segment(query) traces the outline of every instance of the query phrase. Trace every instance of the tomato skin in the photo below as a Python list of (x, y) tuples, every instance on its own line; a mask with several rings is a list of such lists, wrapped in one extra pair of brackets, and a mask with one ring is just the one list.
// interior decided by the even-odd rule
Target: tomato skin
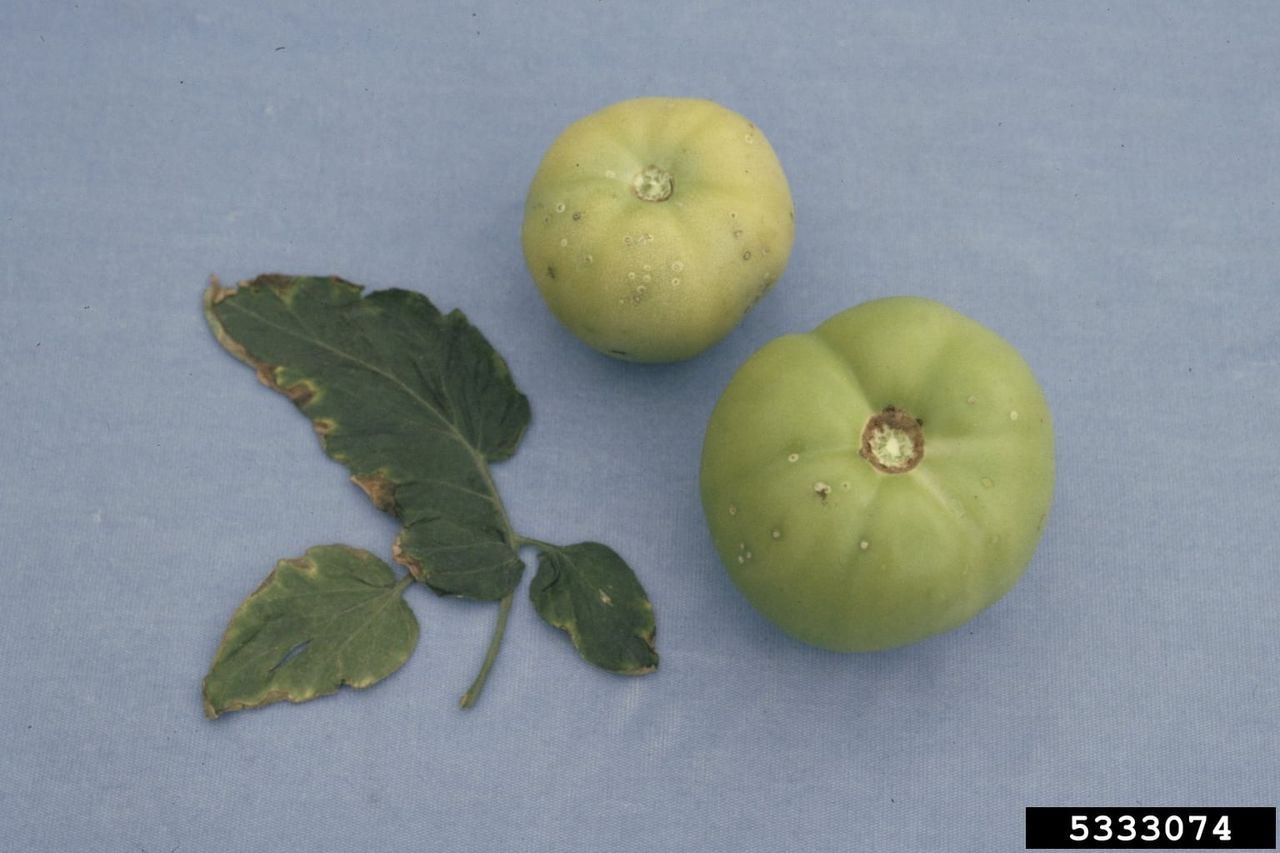
[(521, 242), (528, 268), (548, 307), (564, 326), (593, 348), (618, 358), (644, 362), (678, 361), (696, 355), (728, 334), (784, 273), (794, 239), (794, 211), (787, 181), (774, 151), (764, 134), (745, 118), (708, 100), (675, 98), (641, 98), (617, 103), (571, 124), (548, 149), (528, 189)]
[[(989, 329), (943, 305), (919, 297), (894, 297), (869, 302), (835, 315), (810, 333), (778, 337), (753, 354), (733, 377), (713, 411), (704, 440), (700, 477), (702, 502), (715, 546), (734, 583), (756, 609), (786, 632), (807, 643), (839, 651), (868, 651), (903, 646), (958, 627), (1004, 595), (1021, 577), (1037, 546), (1051, 505), (1054, 482), (1053, 427), (1047, 402), (1029, 367), (1013, 347)], [(887, 410), (895, 419), (906, 413), (919, 424), (920, 453), (913, 469), (891, 474), (874, 466), (864, 436), (890, 437), (896, 450), (900, 434), (873, 427)]]

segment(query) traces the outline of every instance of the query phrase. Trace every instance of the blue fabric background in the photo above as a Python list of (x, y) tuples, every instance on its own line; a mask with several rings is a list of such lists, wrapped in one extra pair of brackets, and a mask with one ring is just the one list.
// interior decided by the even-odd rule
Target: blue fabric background
[[(1021, 849), (1025, 805), (1276, 804), (1280, 799), (1280, 523), (1280, 4), (751, 2), (178, 3), (5, 3), (0, 10), (0, 656), (0, 846), (13, 850), (257, 850), (980, 851)], [(277, 560), (337, 540), (389, 557), (395, 529), (320, 451), (309, 423), (216, 346), (199, 311), (209, 275), (231, 282), (265, 271), (337, 273), (373, 288), (407, 286), (466, 312), (506, 356), (535, 413), (520, 454), (494, 470), (518, 530), (549, 541), (606, 540), (633, 564), (656, 604), (661, 669), (634, 680), (595, 672), (520, 597), (486, 694), (473, 712), (455, 707), (484, 654), (495, 608), (409, 592), (424, 636), (403, 670), (372, 690), (204, 721), (198, 688), (228, 617)], [(743, 602), (718, 565), (698, 505), (696, 468), (705, 419), (738, 364), (763, 343), (872, 297), (909, 293), (937, 298), (994, 328), (1021, 350), (1042, 381), (1056, 416), (1059, 466), (1055, 506), (1034, 562), (1014, 592), (962, 630), (895, 652), (850, 657), (806, 648), (771, 629)], [(568, 122), (614, 101), (647, 93), (710, 97), (754, 119), (775, 145), (791, 182), (799, 224), (788, 273), (734, 334), (696, 361), (657, 368), (612, 362), (579, 345), (546, 312), (523, 266), (518, 237), (524, 193), (543, 151)]]

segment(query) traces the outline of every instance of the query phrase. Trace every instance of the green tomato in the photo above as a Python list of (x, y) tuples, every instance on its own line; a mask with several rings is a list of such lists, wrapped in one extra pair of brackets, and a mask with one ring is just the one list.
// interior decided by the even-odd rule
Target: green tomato
[(783, 630), (806, 643), (841, 651), (870, 651), (911, 643), (958, 627), (1004, 595), (1022, 575), (1038, 543), (1050, 506), (1054, 480), (1053, 432), (1049, 409), (1038, 383), (1017, 351), (991, 330), (942, 305), (923, 298), (897, 297), (872, 301), (835, 315), (810, 333), (784, 336), (769, 342), (742, 365), (714, 409), (706, 433), (701, 462), (701, 498), (715, 546), (732, 579), (752, 605)]
[(789, 187), (775, 153), (762, 132), (746, 118), (704, 99), (643, 98), (616, 103), (569, 126), (547, 151), (528, 191), (522, 233), (524, 256), (538, 288), (553, 314), (580, 339), (601, 352), (632, 361), (661, 362), (690, 358), (726, 336), (782, 275), (793, 243), (794, 215)]

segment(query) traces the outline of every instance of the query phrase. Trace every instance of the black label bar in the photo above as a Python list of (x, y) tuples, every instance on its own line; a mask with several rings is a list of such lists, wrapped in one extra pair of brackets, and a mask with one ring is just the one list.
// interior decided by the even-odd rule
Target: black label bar
[(1107, 849), (1276, 849), (1277, 807), (1026, 807), (1026, 849), (1060, 848), (1088, 850)]

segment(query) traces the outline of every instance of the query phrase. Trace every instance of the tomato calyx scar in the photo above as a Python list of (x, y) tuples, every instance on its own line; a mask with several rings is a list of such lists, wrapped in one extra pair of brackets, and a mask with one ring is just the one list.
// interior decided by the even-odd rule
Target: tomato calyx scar
[(637, 173), (632, 180), (632, 191), (636, 197), (643, 201), (654, 202), (661, 202), (669, 199), (674, 190), (674, 180), (670, 173), (656, 165), (650, 165)]
[(921, 421), (904, 411), (891, 405), (869, 418), (863, 430), (859, 454), (876, 469), (886, 474), (899, 474), (908, 472), (915, 468), (923, 458), (925, 445)]

